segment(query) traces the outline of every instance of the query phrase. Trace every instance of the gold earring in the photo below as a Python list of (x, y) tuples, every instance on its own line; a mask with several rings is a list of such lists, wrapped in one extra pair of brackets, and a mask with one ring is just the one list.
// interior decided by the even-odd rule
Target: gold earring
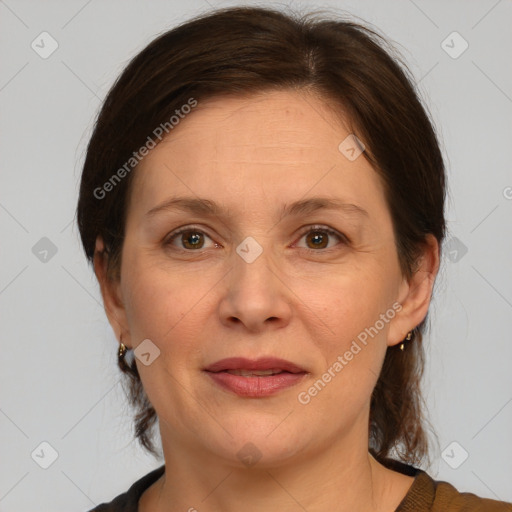
[(120, 360), (124, 359), (124, 357), (126, 353), (127, 350), (125, 345), (121, 342), (119, 346), (118, 357)]
[(118, 352), (118, 365), (123, 373), (127, 373), (138, 378), (138, 374), (136, 368), (131, 367), (128, 363), (125, 358), (127, 352), (132, 349), (124, 345), (122, 341), (122, 337), (120, 334), (120, 342)]
[(400, 350), (403, 351), (405, 346), (404, 341), (408, 341), (411, 340), (413, 332), (414, 331), (410, 331), (407, 335), (405, 339), (400, 345)]
[(125, 356), (128, 350), (128, 349), (124, 344), (122, 341), (122, 334), (120, 334), (120, 342), (118, 352), (118, 361), (121, 366), (126, 367), (127, 367), (127, 364), (125, 360)]

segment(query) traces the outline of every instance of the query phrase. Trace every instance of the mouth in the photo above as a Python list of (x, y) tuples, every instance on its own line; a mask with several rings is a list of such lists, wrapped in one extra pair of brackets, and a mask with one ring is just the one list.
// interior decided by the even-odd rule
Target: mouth
[(260, 370), (248, 370), (244, 369), (226, 370), (221, 370), (232, 375), (237, 375), (245, 377), (257, 376), (260, 377), (264, 376), (275, 375), (283, 373), (291, 373), (281, 369), (277, 368), (276, 369)]
[(308, 374), (306, 370), (289, 361), (268, 357), (255, 360), (243, 358), (232, 358), (220, 360), (204, 369), (214, 382), (226, 391), (244, 397), (259, 398), (274, 395), (281, 391), (297, 384)]
[[(255, 360), (239, 357), (234, 357), (220, 360), (212, 364), (204, 370), (215, 373), (223, 371), (228, 372), (244, 372), (259, 375), (270, 375), (285, 372), (294, 374), (307, 372), (306, 370), (291, 362), (286, 360), (270, 357), (266, 357)], [(249, 376), (242, 373), (233, 373), (239, 375)]]

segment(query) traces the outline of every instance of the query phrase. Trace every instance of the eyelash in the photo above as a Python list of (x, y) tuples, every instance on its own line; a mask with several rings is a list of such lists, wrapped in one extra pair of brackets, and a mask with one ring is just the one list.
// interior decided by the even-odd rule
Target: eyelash
[[(321, 225), (312, 225), (314, 226), (309, 226), (299, 235), (299, 240), (305, 235), (311, 232), (319, 231), (338, 237), (344, 245), (351, 243), (347, 236), (332, 229)], [(182, 233), (187, 232), (200, 233), (210, 238), (211, 238), (206, 232), (192, 225), (193, 226), (186, 226), (170, 234), (170, 236), (165, 239), (164, 246), (172, 246), (172, 242)], [(329, 249), (320, 249), (300, 248), (312, 253), (320, 253), (318, 252), (328, 253), (336, 249), (336, 246)], [(198, 251), (186, 249), (172, 248), (175, 250), (186, 253), (201, 252), (200, 248)]]

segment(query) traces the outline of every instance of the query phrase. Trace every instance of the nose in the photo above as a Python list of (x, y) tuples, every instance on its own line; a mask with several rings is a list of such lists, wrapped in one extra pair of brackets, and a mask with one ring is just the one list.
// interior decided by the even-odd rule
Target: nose
[(260, 248), (256, 251), (255, 245), (250, 240), (245, 243), (241, 243), (233, 257), (233, 265), (232, 269), (225, 278), (225, 292), (219, 306), (219, 312), (222, 323), (227, 326), (255, 333), (270, 329), (277, 329), (285, 327), (289, 323), (291, 316), (291, 307), (293, 294), (286, 282), (286, 278), (272, 259), (272, 250)]

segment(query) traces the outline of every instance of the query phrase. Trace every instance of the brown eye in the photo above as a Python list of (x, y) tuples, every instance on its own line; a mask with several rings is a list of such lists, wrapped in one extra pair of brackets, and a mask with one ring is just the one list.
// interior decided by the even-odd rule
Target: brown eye
[[(181, 229), (171, 235), (164, 243), (165, 246), (169, 246), (185, 252), (191, 252), (200, 250), (205, 248), (205, 243), (206, 239), (211, 239), (205, 232), (199, 229), (190, 226)], [(322, 250), (328, 251), (339, 244), (330, 245), (331, 239), (336, 238), (343, 243), (348, 243), (347, 237), (331, 229), (320, 226), (314, 226), (307, 229), (300, 237), (305, 239), (306, 247), (300, 247), (310, 251), (320, 252)], [(219, 247), (215, 243), (214, 246)]]
[(177, 248), (189, 251), (199, 250), (204, 248), (205, 241), (205, 237), (210, 238), (207, 234), (200, 230), (188, 227), (180, 230), (176, 232), (165, 241), (165, 245), (175, 246), (175, 240), (179, 244)]
[(306, 236), (306, 243), (309, 244), (309, 243), (313, 244), (314, 248), (319, 248), (323, 249), (327, 247), (328, 241), (329, 234), (328, 236), (325, 232), (317, 231), (310, 231)]
[(334, 246), (328, 247), (331, 238), (334, 237), (343, 242), (347, 242), (347, 238), (343, 235), (331, 229), (322, 227), (314, 227), (310, 228), (301, 235), (301, 239), (305, 237), (306, 249), (315, 251), (321, 249), (330, 249)]
[(203, 244), (204, 244), (203, 233), (191, 231), (182, 232), (180, 241), (189, 249), (193, 249), (202, 248)]

